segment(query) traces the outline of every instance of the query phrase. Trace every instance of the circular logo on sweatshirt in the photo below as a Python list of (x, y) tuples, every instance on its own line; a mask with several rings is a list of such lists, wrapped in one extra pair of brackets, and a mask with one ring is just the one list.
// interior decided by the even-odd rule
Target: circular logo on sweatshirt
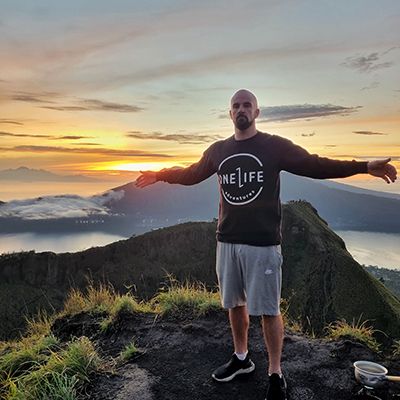
[(262, 191), (264, 179), (263, 172), (263, 166), (260, 160), (254, 155), (247, 153), (239, 153), (230, 156), (224, 159), (219, 166), (218, 171), (218, 178), (222, 194), (225, 200), (232, 205), (242, 205), (247, 204), (256, 199)]

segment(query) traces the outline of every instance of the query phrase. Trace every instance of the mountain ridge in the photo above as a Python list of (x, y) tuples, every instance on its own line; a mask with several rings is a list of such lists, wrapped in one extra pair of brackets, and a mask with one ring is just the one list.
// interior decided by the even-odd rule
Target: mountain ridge
[(23, 166), (13, 169), (0, 170), (0, 180), (10, 181), (33, 182), (98, 182), (98, 179), (96, 179), (82, 175), (59, 175), (49, 171), (41, 169), (33, 169)]
[[(136, 296), (145, 300), (153, 296), (167, 280), (167, 274), (171, 274), (181, 281), (200, 281), (210, 288), (216, 287), (215, 263), (215, 223), (188, 223), (160, 229), (101, 247), (92, 248), (81, 252), (56, 254), (49, 252), (40, 253), (28, 252), (0, 256), (0, 293), (1, 315), (6, 322), (0, 329), (4, 337), (5, 331), (23, 327), (21, 319), (16, 319), (15, 303), (29, 314), (40, 308), (59, 307), (71, 287), (86, 287), (88, 277), (96, 281), (110, 281), (118, 291), (124, 292), (127, 287), (134, 287)], [(361, 317), (375, 321), (373, 326), (396, 338), (400, 330), (400, 301), (378, 281), (368, 274), (348, 253), (342, 240), (326, 224), (310, 204), (298, 201), (283, 206), (283, 240), (282, 247), (284, 256), (282, 296), (290, 300), (290, 311), (303, 324), (311, 324), (315, 331), (320, 331), (327, 323), (339, 318), (353, 319)]]

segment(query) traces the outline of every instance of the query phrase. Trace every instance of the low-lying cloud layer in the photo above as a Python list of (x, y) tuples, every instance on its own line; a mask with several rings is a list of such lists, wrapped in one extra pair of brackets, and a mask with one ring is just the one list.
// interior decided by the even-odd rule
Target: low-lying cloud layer
[(155, 140), (172, 141), (177, 142), (181, 144), (199, 144), (213, 142), (222, 139), (223, 137), (219, 135), (189, 134), (165, 134), (158, 132), (145, 133), (138, 131), (131, 131), (126, 136), (137, 139), (148, 140)]
[(75, 195), (47, 196), (33, 199), (19, 200), (11, 201), (0, 205), (0, 218), (19, 218), (25, 220), (40, 220), (69, 218), (88, 218), (92, 216), (109, 216), (113, 215), (107, 204), (113, 201), (117, 201), (123, 198), (125, 194), (124, 190), (116, 191), (111, 190), (102, 194), (85, 198)]

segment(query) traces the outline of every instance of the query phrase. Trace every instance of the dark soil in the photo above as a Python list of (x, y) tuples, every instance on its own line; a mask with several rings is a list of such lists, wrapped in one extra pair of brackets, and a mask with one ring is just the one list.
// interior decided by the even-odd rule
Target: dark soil
[[(129, 315), (122, 316), (111, 331), (103, 334), (95, 328), (100, 318), (81, 314), (70, 319), (58, 320), (54, 327), (55, 334), (67, 339), (72, 336), (87, 335), (97, 343), (100, 353), (114, 368), (114, 373), (105, 372), (96, 374), (87, 390), (87, 399), (100, 400), (230, 400), (261, 400), (265, 399), (267, 359), (259, 318), (252, 319), (249, 337), (249, 345), (252, 359), (256, 365), (256, 371), (249, 376), (237, 377), (234, 381), (227, 383), (215, 383), (211, 377), (212, 371), (229, 359), (233, 350), (230, 329), (226, 313), (217, 312), (198, 319), (183, 316), (162, 318), (147, 314)], [(346, 340), (334, 342), (318, 339), (310, 339), (286, 331), (282, 363), (282, 367), (288, 383), (288, 400), (351, 400), (361, 388), (355, 380), (352, 364), (357, 360), (368, 360), (383, 363), (392, 375), (400, 374), (400, 361), (384, 360), (362, 345)], [(140, 350), (138, 355), (130, 362), (123, 364), (112, 364), (122, 349), (133, 340)], [(392, 384), (374, 393), (384, 400), (395, 399), (400, 391), (400, 384)]]

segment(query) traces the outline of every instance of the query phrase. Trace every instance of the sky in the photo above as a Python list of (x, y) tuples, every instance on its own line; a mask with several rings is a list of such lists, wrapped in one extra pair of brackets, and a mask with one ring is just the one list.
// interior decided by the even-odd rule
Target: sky
[[(259, 130), (283, 136), (306, 148), (309, 152), (332, 158), (366, 160), (391, 157), (393, 164), (400, 168), (400, 2), (385, 0), (379, 2), (366, 0), (342, 1), (267, 0), (233, 1), (218, 0), (188, 1), (74, 1), (70, 2), (2, 0), (1, 4), (0, 27), (0, 170), (25, 167), (46, 170), (60, 175), (81, 174), (97, 178), (106, 187), (111, 181), (122, 182), (132, 180), (140, 170), (189, 165), (197, 160), (210, 144), (234, 134), (228, 114), (230, 98), (237, 89), (246, 88), (256, 93), (261, 111), (257, 124)], [(11, 182), (0, 182), (0, 199), (21, 198), (29, 193), (50, 194), (52, 188), (38, 184), (17, 188)], [(367, 188), (400, 192), (398, 184), (388, 185), (373, 178), (359, 175), (345, 182)], [(82, 194), (91, 185), (76, 185), (76, 194)]]

